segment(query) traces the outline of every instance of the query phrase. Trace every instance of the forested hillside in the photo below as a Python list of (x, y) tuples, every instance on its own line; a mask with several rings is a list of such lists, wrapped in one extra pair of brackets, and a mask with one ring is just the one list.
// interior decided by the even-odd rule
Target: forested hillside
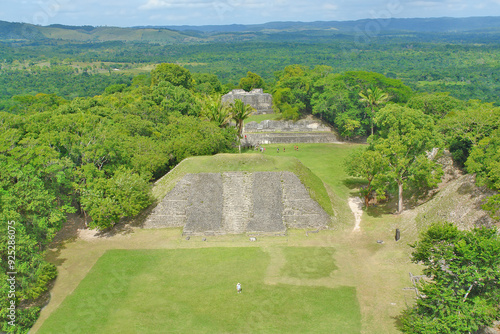
[(473, 38), (469, 41), (467, 34), (435, 35), (413, 35), (406, 37), (399, 35), (379, 35), (368, 41), (356, 41), (354, 36), (345, 35), (324, 40), (310, 36), (304, 38), (288, 38), (275, 33), (273, 42), (248, 42), (164, 45), (144, 43), (109, 42), (99, 43), (26, 43), (17, 42), (0, 44), (0, 105), (10, 105), (5, 102), (15, 95), (39, 93), (58, 94), (66, 98), (92, 96), (111, 83), (130, 83), (130, 75), (142, 73), (147, 74), (156, 63), (169, 62), (181, 64), (194, 73), (208, 73), (217, 75), (221, 82), (231, 89), (249, 71), (259, 74), (270, 87), (276, 82), (276, 73), (288, 65), (298, 64), (311, 67), (322, 65), (330, 66), (337, 73), (360, 70), (381, 73), (390, 78), (399, 79), (417, 92), (448, 92), (453, 96), (464, 100), (478, 99), (499, 104), (500, 99), (497, 93), (500, 89), (500, 50), (495, 38), (481, 35), (484, 40)]
[[(38, 303), (48, 284), (56, 275), (55, 267), (43, 259), (44, 250), (65, 222), (68, 213), (77, 212), (85, 216), (90, 227), (103, 229), (111, 227), (123, 217), (134, 216), (151, 203), (150, 184), (187, 156), (232, 152), (236, 136), (233, 128), (221, 127), (205, 118), (203, 101), (190, 88), (162, 79), (151, 85), (149, 81), (135, 81), (133, 85), (114, 84), (94, 97), (67, 100), (56, 95), (38, 94), (15, 98), (15, 107), (8, 112), (0, 112), (0, 222), (2, 231), (8, 231), (8, 222), (14, 222), (15, 235), (17, 282), (17, 328), (29, 329), (37, 317), (40, 309)], [(9, 286), (6, 275), (9, 271), (7, 259), (8, 233), (1, 233), (2, 274), (1, 313), (3, 330), (9, 330), (7, 323)], [(183, 70), (183, 74), (190, 85), (192, 79), (189, 71)], [(180, 67), (174, 66), (164, 71), (174, 71)]]

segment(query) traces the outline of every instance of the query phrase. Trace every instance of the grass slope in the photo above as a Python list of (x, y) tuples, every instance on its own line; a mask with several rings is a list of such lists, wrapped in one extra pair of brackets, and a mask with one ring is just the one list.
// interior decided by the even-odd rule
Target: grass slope
[[(263, 280), (270, 261), (269, 255), (258, 248), (206, 248), (201, 249), (153, 250), (115, 250), (106, 252), (98, 261), (73, 294), (71, 294), (43, 325), (38, 333), (244, 333), (360, 333), (361, 317), (354, 288), (346, 287), (333, 288), (300, 286), (284, 284), (266, 285)], [(321, 277), (330, 274), (324, 270), (331, 258), (327, 256), (321, 258), (312, 265), (312, 271), (322, 272)], [(308, 257), (293, 257), (302, 266), (308, 261)], [(237, 295), (235, 288), (237, 282), (242, 282), (243, 292)], [(293, 250), (306, 254), (307, 249), (293, 248)]]
[[(323, 181), (326, 185), (329, 192), (331, 201), (337, 217), (337, 221), (349, 224), (353, 218), (351, 211), (347, 204), (348, 197), (357, 195), (349, 181), (350, 179), (347, 174), (344, 167), (344, 161), (351, 153), (363, 145), (355, 144), (291, 144), (279, 145), (276, 144), (272, 145), (264, 145), (266, 148), (265, 155), (269, 157), (295, 157)], [(298, 146), (298, 150), (294, 150), (294, 146)], [(278, 147), (280, 151), (277, 153)]]
[(282, 115), (279, 113), (272, 113), (274, 114), (270, 114), (252, 115), (244, 120), (244, 124), (255, 121), (255, 122), (259, 123), (265, 120), (280, 120)]
[(188, 158), (183, 161), (172, 171), (157, 182), (153, 189), (153, 196), (159, 201), (169, 192), (182, 177), (188, 173), (216, 173), (226, 171), (245, 171), (249, 172), (266, 171), (289, 171), (295, 173), (308, 190), (312, 198), (317, 201), (328, 214), (333, 215), (333, 211), (329, 196), (322, 180), (293, 156), (281, 156), (275, 157), (257, 153), (248, 153), (246, 154), (220, 154), (213, 156), (205, 156)]

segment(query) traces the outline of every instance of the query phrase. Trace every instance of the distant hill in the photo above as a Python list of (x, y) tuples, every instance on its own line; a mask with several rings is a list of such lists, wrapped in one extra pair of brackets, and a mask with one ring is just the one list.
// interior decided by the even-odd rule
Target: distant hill
[(133, 28), (78, 26), (55, 25), (45, 26), (39, 26), (21, 23), (11, 23), (0, 20), (0, 40), (27, 40), (31, 41), (48, 40), (59, 40), (87, 42), (123, 41), (128, 42), (137, 41), (157, 43), (180, 43), (185, 42), (198, 41), (198, 38), (186, 33), (175, 31), (165, 28), (142, 28), (144, 29)]
[(401, 32), (428, 33), (453, 33), (457, 32), (492, 33), (500, 33), (500, 17), (449, 18), (381, 19), (369, 19), (353, 21), (284, 22), (271, 22), (263, 24), (249, 25), (238, 25), (174, 26), (146, 26), (125, 28), (111, 27), (73, 26), (62, 25), (38, 26), (29, 24), (0, 21), (0, 40), (7, 41), (23, 40), (27, 41), (54, 40), (89, 42), (119, 41), (130, 42), (143, 42), (167, 44), (174, 43), (211, 42), (209, 41), (230, 42), (248, 40), (263, 40), (317, 38), (322, 37), (347, 35), (362, 32), (392, 33)]
[(363, 31), (366, 26), (373, 28), (372, 24), (377, 24), (381, 31), (400, 31), (423, 32), (465, 32), (477, 30), (496, 28), (500, 28), (500, 17), (480, 17), (458, 18), (443, 17), (441, 18), (407, 18), (377, 19), (367, 19), (352, 21), (328, 21), (306, 22), (271, 22), (263, 24), (251, 25), (217, 25), (195, 26), (165, 26), (156, 28), (166, 28), (179, 31), (184, 31), (188, 30), (197, 31), (208, 33), (221, 32), (264, 32), (318, 30), (337, 30), (343, 32), (351, 32), (361, 28)]

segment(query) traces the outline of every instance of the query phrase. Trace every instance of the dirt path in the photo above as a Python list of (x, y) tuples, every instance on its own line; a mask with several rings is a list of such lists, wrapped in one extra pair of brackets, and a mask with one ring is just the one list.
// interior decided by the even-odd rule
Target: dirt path
[(353, 232), (360, 231), (360, 227), (361, 219), (363, 212), (362, 210), (363, 202), (359, 197), (349, 197), (348, 202), (349, 206), (354, 215), (355, 219), (355, 225), (353, 229)]

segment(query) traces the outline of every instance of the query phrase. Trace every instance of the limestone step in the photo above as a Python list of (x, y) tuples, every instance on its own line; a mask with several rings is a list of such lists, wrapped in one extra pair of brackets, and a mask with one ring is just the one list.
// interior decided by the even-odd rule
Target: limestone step
[(252, 182), (251, 173), (233, 172), (225, 172), (223, 175), (223, 209), (224, 229), (231, 234), (240, 234), (245, 232), (253, 208), (251, 198), (251, 186)]
[(276, 172), (256, 172), (252, 174), (253, 179), (252, 186), (252, 192), (254, 212), (247, 227), (247, 232), (278, 232), (282, 233), (286, 231), (286, 227), (283, 223), (282, 216), (283, 208), (282, 197), (281, 174)]
[(241, 140), (242, 145), (250, 145), (273, 144), (282, 144), (305, 143), (341, 143), (336, 134), (331, 132), (313, 132), (309, 133), (246, 133), (244, 138)]
[(184, 234), (197, 233), (208, 231), (214, 231), (214, 233), (223, 231), (223, 218), (222, 214), (223, 210), (223, 196), (222, 177), (220, 173), (201, 173), (199, 174), (189, 174), (189, 180), (191, 184), (186, 211), (187, 220), (184, 229)]
[(178, 227), (183, 227), (186, 223), (186, 214), (187, 200), (189, 196), (189, 189), (190, 185), (189, 178), (182, 178), (176, 185), (154, 209), (144, 224), (144, 228), (155, 228)]

